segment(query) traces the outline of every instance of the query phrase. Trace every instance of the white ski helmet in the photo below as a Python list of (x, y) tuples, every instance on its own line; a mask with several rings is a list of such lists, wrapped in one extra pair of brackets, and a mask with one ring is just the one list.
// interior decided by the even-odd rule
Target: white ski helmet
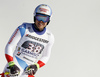
[(50, 7), (48, 5), (44, 4), (41, 4), (37, 6), (34, 12), (34, 16), (38, 13), (47, 15), (51, 16), (52, 15), (52, 11)]

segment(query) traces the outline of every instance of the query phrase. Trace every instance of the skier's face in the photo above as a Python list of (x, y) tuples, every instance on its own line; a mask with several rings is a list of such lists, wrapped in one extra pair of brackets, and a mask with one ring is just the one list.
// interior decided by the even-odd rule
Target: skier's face
[(38, 29), (41, 31), (46, 27), (47, 23), (47, 22), (40, 21), (36, 20), (35, 23)]

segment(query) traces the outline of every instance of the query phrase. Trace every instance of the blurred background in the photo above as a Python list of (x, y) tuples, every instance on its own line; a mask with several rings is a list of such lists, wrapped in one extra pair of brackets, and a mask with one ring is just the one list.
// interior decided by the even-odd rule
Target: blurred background
[(7, 62), (5, 58), (5, 56), (4, 51), (5, 53), (5, 47), (10, 37), (15, 29), (24, 22), (33, 23), (33, 12), (37, 5), (42, 4), (48, 4), (52, 9), (53, 13), (50, 24), (46, 27), (53, 33), (55, 37), (55, 42), (53, 47), (52, 50), (51, 56), (47, 64), (43, 67), (36, 73), (35, 77), (100, 77), (100, 0), (0, 0), (0, 72), (2, 72)]

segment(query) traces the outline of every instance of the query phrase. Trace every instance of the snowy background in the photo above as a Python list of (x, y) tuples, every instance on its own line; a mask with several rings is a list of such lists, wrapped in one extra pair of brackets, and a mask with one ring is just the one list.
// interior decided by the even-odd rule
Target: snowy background
[(33, 22), (33, 13), (36, 6), (43, 3), (47, 4), (51, 7), (53, 11), (53, 15), (51, 19), (51, 23), (46, 27), (50, 30), (51, 30), (55, 37), (55, 43), (52, 49), (52, 51), (50, 59), (46, 65), (37, 72), (36, 77), (100, 77), (100, 0), (0, 0), (0, 72), (2, 72), (4, 67), (6, 63), (6, 60), (4, 55), (5, 47), (10, 37), (15, 29), (24, 22), (29, 22), (29, 23)]

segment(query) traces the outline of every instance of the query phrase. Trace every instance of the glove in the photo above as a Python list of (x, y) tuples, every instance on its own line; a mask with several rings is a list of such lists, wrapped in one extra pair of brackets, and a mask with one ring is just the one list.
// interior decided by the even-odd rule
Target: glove
[(33, 64), (35, 65), (28, 65), (30, 66), (26, 67), (25, 72), (26, 74), (31, 75), (35, 75), (35, 74), (39, 68), (39, 65), (37, 64)]
[(10, 66), (6, 68), (9, 69), (10, 73), (10, 76), (18, 76), (20, 73), (20, 69), (15, 65), (16, 64), (12, 61), (7, 64)]

